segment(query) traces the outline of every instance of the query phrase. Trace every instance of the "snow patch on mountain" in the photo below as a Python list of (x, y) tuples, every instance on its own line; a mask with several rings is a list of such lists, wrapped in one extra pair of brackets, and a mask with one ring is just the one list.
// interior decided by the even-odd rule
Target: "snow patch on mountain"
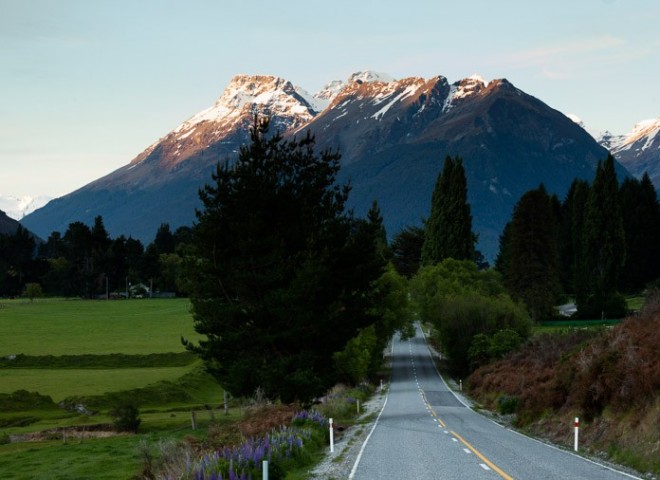
[(295, 91), (311, 106), (315, 113), (319, 113), (323, 111), (330, 103), (330, 99), (321, 97), (317, 95), (312, 95), (306, 90), (301, 87), (295, 86)]
[(578, 116), (574, 114), (570, 113), (565, 115), (572, 121), (581, 127), (586, 130), (586, 126), (582, 119)]
[(389, 75), (385, 73), (367, 70), (353, 73), (348, 79), (348, 83), (355, 82), (371, 83), (375, 82), (390, 83), (395, 81), (395, 79)]
[(316, 110), (319, 112), (326, 108), (346, 87), (353, 83), (370, 83), (379, 82), (389, 84), (396, 81), (393, 77), (385, 73), (367, 70), (352, 73), (346, 81), (334, 80), (326, 84), (316, 93), (312, 96), (314, 100), (309, 104), (322, 106), (322, 110)]
[(54, 198), (47, 196), (39, 196), (35, 197), (29, 196), (17, 197), (9, 195), (4, 195), (0, 194), (0, 210), (6, 213), (7, 216), (16, 220), (20, 220), (25, 216), (47, 204), (47, 203)]
[(460, 81), (455, 82), (450, 86), (450, 90), (443, 106), (443, 112), (447, 112), (455, 106), (456, 102), (467, 98), (474, 95), (478, 94), (487, 87), (489, 83), (484, 78), (477, 74), (473, 75)]
[(295, 87), (287, 80), (275, 76), (253, 75), (236, 75), (220, 97), (213, 106), (195, 115), (175, 129), (173, 133), (186, 132), (198, 124), (207, 121), (225, 124), (242, 117), (246, 110), (256, 112), (266, 108), (271, 115), (279, 113), (287, 113), (300, 116), (309, 121), (315, 114), (315, 109), (297, 92)]
[(625, 138), (619, 150), (629, 149), (630, 148), (639, 141), (643, 140), (644, 142), (643, 146), (638, 146), (637, 149), (643, 151), (652, 146), (656, 136), (660, 133), (660, 117), (652, 119), (648, 119), (637, 123), (629, 134)]
[[(415, 93), (418, 90), (419, 86), (415, 84), (412, 84), (407, 87), (393, 99), (386, 104), (379, 110), (370, 117), (377, 119), (382, 118), (389, 109), (396, 103)], [(384, 95), (385, 98), (379, 98), (377, 96), (373, 103), (377, 105), (381, 103), (387, 98), (391, 96), (393, 92), (390, 92), (389, 95)]]

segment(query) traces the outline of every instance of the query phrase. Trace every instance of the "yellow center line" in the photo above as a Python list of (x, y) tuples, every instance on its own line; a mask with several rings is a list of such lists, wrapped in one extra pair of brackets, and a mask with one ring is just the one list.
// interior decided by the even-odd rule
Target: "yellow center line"
[(422, 392), (423, 400), (427, 407), (430, 411), (433, 417), (435, 417), (442, 427), (446, 428), (446, 424), (443, 421), (437, 414), (430, 403), (427, 400), (425, 392), (422, 389)]
[(513, 480), (512, 478), (495, 465), (475, 448), (457, 433), (453, 431), (450, 432), (469, 449), (483, 461), (493, 470), (499, 474), (503, 478), (506, 480)]

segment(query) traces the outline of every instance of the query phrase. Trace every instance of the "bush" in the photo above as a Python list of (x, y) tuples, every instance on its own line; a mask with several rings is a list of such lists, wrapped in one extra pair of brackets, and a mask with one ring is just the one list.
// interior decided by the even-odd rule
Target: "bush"
[(116, 431), (121, 432), (130, 432), (137, 433), (141, 420), (139, 417), (139, 410), (133, 403), (119, 403), (108, 414), (114, 419), (113, 424)]
[(57, 407), (50, 396), (41, 395), (37, 392), (31, 392), (24, 390), (18, 390), (10, 394), (0, 394), (0, 410), (4, 412), (11, 411), (37, 410), (42, 409), (56, 409)]
[(380, 352), (376, 348), (378, 344), (374, 327), (370, 326), (362, 331), (355, 337), (349, 341), (343, 351), (337, 352), (333, 355), (338, 374), (340, 380), (355, 385), (366, 379), (371, 372), (371, 367), (374, 363), (372, 360), (375, 355), (380, 362), (381, 357)]
[(516, 413), (518, 406), (518, 398), (514, 396), (506, 395), (502, 395), (498, 397), (497, 406), (499, 413), (504, 415)]
[(489, 337), (501, 330), (506, 330), (510, 332), (499, 335), (494, 343), (491, 338), (489, 346), (483, 338), (479, 337), (478, 342), (480, 346), (472, 353), (478, 357), (482, 357), (484, 345), (489, 358), (498, 355), (512, 343), (519, 343), (514, 334), (521, 340), (529, 336), (531, 329), (531, 321), (525, 309), (522, 305), (513, 302), (509, 297), (501, 296), (493, 298), (473, 293), (445, 300), (442, 311), (442, 319), (435, 324), (439, 342), (448, 358), (450, 367), (454, 373), (462, 376), (470, 372), (470, 349), (476, 335), (481, 334)]

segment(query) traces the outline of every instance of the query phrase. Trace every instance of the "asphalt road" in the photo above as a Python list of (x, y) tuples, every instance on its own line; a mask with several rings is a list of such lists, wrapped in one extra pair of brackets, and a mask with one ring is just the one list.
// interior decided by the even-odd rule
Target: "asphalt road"
[(435, 369), (425, 340), (418, 328), (416, 337), (405, 341), (394, 339), (392, 350), (392, 379), (387, 400), (357, 460), (349, 478), (357, 480), (408, 479), (420, 480), (431, 479), (490, 479), (615, 480), (637, 478), (608, 468), (563, 450), (558, 449), (504, 428), (466, 407), (449, 389)]

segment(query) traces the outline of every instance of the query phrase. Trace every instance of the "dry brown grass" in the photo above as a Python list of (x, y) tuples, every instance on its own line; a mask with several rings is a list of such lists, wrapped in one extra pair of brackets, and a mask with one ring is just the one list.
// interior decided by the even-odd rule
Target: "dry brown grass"
[(581, 435), (582, 444), (593, 451), (608, 453), (610, 457), (639, 469), (660, 473), (660, 297), (652, 298), (640, 314), (627, 319), (615, 327), (595, 334), (582, 331), (560, 334), (544, 334), (533, 338), (519, 351), (495, 363), (479, 368), (468, 379), (469, 392), (487, 407), (495, 409), (500, 395), (506, 395), (517, 398), (516, 424), (561, 444), (572, 445), (572, 423), (575, 416), (580, 417), (583, 427)]

